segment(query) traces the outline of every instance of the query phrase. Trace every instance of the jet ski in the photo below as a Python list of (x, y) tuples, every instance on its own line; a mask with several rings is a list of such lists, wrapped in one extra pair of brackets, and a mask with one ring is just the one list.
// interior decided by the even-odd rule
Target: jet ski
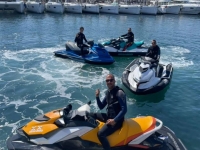
[(123, 50), (126, 45), (127, 39), (125, 39), (121, 37), (120, 37), (116, 39), (112, 39), (108, 41), (102, 42), (101, 44), (105, 46), (105, 49), (111, 54), (109, 55), (116, 56), (145, 56), (148, 50), (148, 48), (147, 47), (143, 47), (144, 41), (139, 41), (135, 42), (124, 51)]
[[(68, 104), (66, 107), (55, 110), (42, 115), (38, 116), (28, 123), (18, 128), (13, 135), (9, 137), (7, 141), (6, 140), (8, 150), (36, 150), (34, 149), (41, 150), (103, 150), (97, 135), (98, 130), (101, 129), (104, 123), (94, 119), (89, 115), (91, 102), (89, 102), (82, 106), (77, 109), (72, 109), (72, 105)], [(152, 116), (140, 116), (142, 117), (130, 118), (124, 120), (122, 128), (116, 131), (108, 137), (109, 142), (112, 148), (116, 150), (136, 150), (140, 149), (173, 150), (186, 150), (185, 146), (182, 144), (181, 140), (176, 137), (174, 132), (167, 127), (163, 125), (162, 121)]]
[(94, 42), (92, 41), (88, 41), (87, 47), (84, 47), (84, 51), (83, 49), (84, 54), (83, 56), (79, 55), (81, 54), (81, 50), (77, 45), (75, 42), (67, 42), (66, 45), (66, 50), (59, 50), (54, 52), (55, 56), (66, 58), (67, 58), (78, 61), (93, 64), (111, 64), (115, 62), (111, 55), (105, 50), (105, 49), (103, 45), (99, 44), (94, 44)]
[(172, 64), (164, 65), (157, 62), (153, 59), (149, 57), (142, 57), (134, 60), (126, 67), (124, 73), (123, 71), (122, 79), (122, 83), (130, 90), (134, 93), (137, 94), (148, 94), (157, 92), (165, 88), (170, 82), (172, 76), (173, 70)]

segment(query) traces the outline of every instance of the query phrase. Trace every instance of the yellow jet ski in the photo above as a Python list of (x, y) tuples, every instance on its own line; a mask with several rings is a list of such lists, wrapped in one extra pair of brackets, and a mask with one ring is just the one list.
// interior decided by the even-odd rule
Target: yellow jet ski
[[(94, 119), (88, 115), (90, 111), (90, 102), (72, 111), (72, 105), (70, 104), (66, 107), (46, 113), (37, 117), (30, 122), (23, 126), (19, 127), (16, 131), (7, 141), (7, 146), (8, 150), (103, 150), (99, 141), (97, 135), (98, 130), (104, 125), (104, 123)], [(182, 143), (175, 135), (173, 131), (163, 125), (162, 121), (158, 119), (151, 116), (143, 116), (145, 117), (130, 118), (125, 120), (121, 129), (118, 130), (108, 137), (112, 149), (117, 150), (136, 150), (140, 149), (171, 150), (186, 150), (185, 146)]]

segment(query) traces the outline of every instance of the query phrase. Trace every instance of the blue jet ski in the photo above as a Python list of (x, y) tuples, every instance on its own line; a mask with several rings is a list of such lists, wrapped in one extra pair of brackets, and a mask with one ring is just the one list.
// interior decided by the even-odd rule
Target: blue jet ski
[(115, 56), (145, 56), (148, 50), (148, 48), (147, 47), (143, 47), (144, 41), (139, 41), (135, 42), (124, 51), (123, 50), (126, 45), (127, 39), (125, 39), (121, 37), (120, 37), (116, 39), (112, 39), (101, 43), (109, 53), (110, 55)]
[(115, 62), (113, 58), (105, 49), (103, 45), (99, 44), (94, 44), (93, 40), (88, 42), (88, 47), (84, 47), (84, 54), (83, 56), (79, 55), (81, 54), (81, 50), (77, 45), (75, 42), (67, 42), (66, 45), (66, 50), (62, 50), (56, 51), (54, 52), (55, 56), (66, 58), (67, 58), (78, 61), (93, 64), (104, 64), (106, 65), (111, 64)]

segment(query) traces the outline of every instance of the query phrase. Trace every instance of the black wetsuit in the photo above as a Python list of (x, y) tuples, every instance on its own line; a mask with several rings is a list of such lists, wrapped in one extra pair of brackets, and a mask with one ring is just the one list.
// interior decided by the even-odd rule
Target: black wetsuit
[(87, 39), (86, 39), (84, 34), (80, 32), (78, 33), (77, 34), (74, 41), (78, 44), (76, 45), (81, 49), (81, 53), (83, 56), (83, 51), (84, 47), (89, 47), (87, 45), (83, 44), (83, 41), (84, 39), (86, 43), (87, 41)]
[(123, 38), (128, 39), (128, 42), (126, 43), (133, 43), (134, 41), (134, 36), (133, 32), (128, 32), (128, 33), (121, 36), (121, 37), (125, 37)]
[(159, 61), (160, 57), (160, 50), (159, 46), (155, 45), (157, 46), (150, 46), (148, 49), (146, 56), (152, 58), (157, 62)]
[(90, 113), (90, 117), (91, 116), (94, 118), (103, 122), (105, 122), (109, 119), (115, 119), (113, 120), (117, 123), (114, 125), (110, 125), (104, 124), (104, 126), (99, 130), (97, 134), (98, 138), (102, 145), (104, 149), (105, 150), (111, 150), (110, 145), (107, 139), (107, 136), (111, 135), (113, 133), (120, 128), (121, 128), (124, 120), (124, 117), (127, 111), (126, 96), (122, 89), (117, 86), (115, 88), (110, 91), (108, 90), (106, 91), (106, 95), (101, 103), (99, 97), (96, 98), (98, 107), (101, 109), (103, 109), (107, 104), (107, 113)]

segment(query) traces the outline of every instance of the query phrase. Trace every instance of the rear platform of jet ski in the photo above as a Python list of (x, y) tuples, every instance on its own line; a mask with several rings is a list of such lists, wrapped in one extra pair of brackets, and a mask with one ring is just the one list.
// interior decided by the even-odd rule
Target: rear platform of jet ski
[[(161, 91), (162, 90), (167, 86), (168, 86), (171, 80), (173, 72), (173, 68), (171, 63), (167, 65), (159, 64), (158, 65), (157, 71), (155, 76), (156, 76), (157, 80), (159, 77), (159, 82), (156, 84), (147, 88), (139, 88), (140, 85), (144, 84), (148, 84), (148, 81), (142, 82), (138, 82), (137, 79), (133, 78), (131, 82), (129, 76), (131, 74), (132, 76), (133, 71), (139, 64), (139, 59), (134, 59), (125, 69), (125, 70), (122, 75), (122, 83), (131, 91), (136, 94), (140, 95), (145, 94), (149, 94)], [(131, 83), (132, 82), (135, 82), (136, 86), (134, 88)], [(138, 70), (142, 71), (141, 68)]]

